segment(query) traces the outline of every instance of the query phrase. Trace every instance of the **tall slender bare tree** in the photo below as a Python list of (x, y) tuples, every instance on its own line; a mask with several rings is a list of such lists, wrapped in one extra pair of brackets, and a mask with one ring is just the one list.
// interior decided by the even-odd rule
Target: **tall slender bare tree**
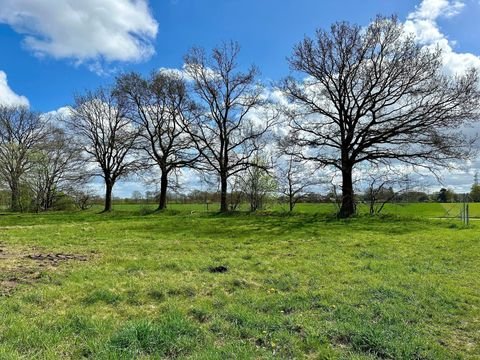
[(276, 176), (278, 185), (278, 189), (281, 194), (287, 198), (289, 207), (289, 212), (293, 211), (296, 204), (307, 196), (307, 192), (315, 186), (325, 183), (315, 172), (313, 169), (309, 168), (305, 161), (300, 160), (297, 156), (291, 155), (280, 155), (277, 161), (276, 169), (277, 173)]
[(21, 211), (21, 183), (26, 173), (32, 167), (32, 155), (43, 140), (45, 136), (45, 126), (47, 121), (40, 116), (40, 114), (30, 111), (27, 107), (17, 107), (0, 106), (0, 177), (8, 186), (11, 192), (11, 211)]
[(220, 180), (220, 212), (228, 212), (227, 196), (228, 188), (228, 179), (232, 176), (247, 169), (252, 166), (259, 166), (251, 159), (261, 146), (261, 139), (272, 125), (274, 117), (264, 114), (261, 119), (253, 119), (253, 112), (266, 105), (266, 100), (262, 93), (264, 89), (257, 80), (258, 70), (253, 66), (244, 72), (239, 70), (237, 59), (241, 48), (234, 41), (213, 49), (209, 58), (203, 49), (193, 48), (185, 57), (186, 73), (192, 80), (194, 91), (199, 104), (198, 115), (193, 123), (189, 124), (186, 128), (203, 159), (207, 168), (213, 171)]
[(83, 95), (75, 97), (75, 104), (71, 109), (72, 115), (67, 118), (67, 123), (71, 131), (75, 134), (80, 147), (87, 160), (92, 163), (96, 164), (96, 169), (91, 171), (91, 175), (103, 177), (105, 184), (105, 200), (104, 213), (112, 210), (112, 190), (117, 180), (138, 169), (140, 160), (133, 153), (137, 144), (138, 134), (137, 130), (133, 127), (129, 118), (129, 108), (127, 102), (121, 97), (116, 96), (111, 88), (100, 88), (94, 92), (88, 91)]
[(395, 162), (425, 167), (434, 171), (436, 166), (448, 166), (453, 160), (466, 158), (470, 154), (469, 143), (461, 133), (455, 130), (465, 123), (479, 118), (480, 100), (478, 72), (472, 69), (461, 75), (450, 76), (443, 69), (441, 52), (420, 46), (412, 35), (406, 33), (402, 25), (395, 17), (389, 18), (379, 16), (366, 28), (343, 22), (334, 24), (329, 31), (318, 30), (314, 39), (307, 37), (295, 47), (290, 63), (292, 69), (307, 76), (301, 81), (290, 76), (283, 83), (283, 90), (290, 100), (290, 142), (310, 150), (298, 155), (304, 159), (313, 160), (324, 166), (334, 166), (342, 175), (342, 202), (339, 214), (343, 218), (353, 215), (355, 211), (352, 173), (356, 165), (365, 162), (391, 164)]
[(154, 73), (147, 79), (136, 73), (125, 74), (117, 78), (116, 90), (119, 96), (124, 96), (131, 107), (131, 117), (138, 128), (142, 143), (142, 148), (148, 155), (148, 159), (154, 163), (160, 169), (160, 183), (159, 210), (165, 209), (167, 204), (167, 191), (171, 174), (185, 167), (191, 167), (198, 158), (198, 153), (189, 136), (183, 128), (190, 123), (193, 103), (189, 98), (185, 81), (180, 74), (172, 72), (162, 71)]

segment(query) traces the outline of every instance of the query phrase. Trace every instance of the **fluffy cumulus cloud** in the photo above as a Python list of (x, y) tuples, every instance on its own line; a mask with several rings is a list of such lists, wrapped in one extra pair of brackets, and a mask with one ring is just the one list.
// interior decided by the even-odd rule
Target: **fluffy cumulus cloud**
[(29, 102), (27, 98), (23, 96), (17, 94), (9, 87), (7, 79), (7, 75), (4, 71), (0, 71), (0, 105), (16, 106), (18, 105), (25, 106), (29, 106)]
[(65, 119), (69, 118), (72, 114), (72, 110), (71, 107), (67, 106), (63, 107), (61, 107), (56, 110), (51, 111), (44, 114), (47, 117), (55, 119)]
[(468, 53), (459, 53), (454, 51), (455, 42), (449, 39), (441, 30), (437, 20), (454, 17), (459, 14), (466, 7), (465, 3), (461, 1), (443, 0), (423, 0), (407, 18), (405, 25), (406, 30), (414, 34), (420, 43), (426, 46), (433, 47), (438, 47), (443, 50), (444, 64), (447, 71), (454, 74), (461, 73), (467, 69), (472, 67), (476, 67), (480, 69), (480, 57), (474, 54)]
[[(466, 70), (473, 67), (480, 69), (480, 56), (470, 53), (460, 53), (455, 50), (456, 39), (450, 39), (447, 35), (442, 32), (439, 21), (452, 18), (466, 11), (471, 4), (460, 0), (423, 0), (407, 17), (405, 24), (405, 29), (415, 35), (419, 43), (425, 46), (433, 48), (438, 47), (442, 50), (444, 66), (447, 72), (454, 74), (461, 74)], [(476, 159), (462, 164), (452, 164), (458, 169), (454, 170), (445, 170), (440, 173), (442, 185), (453, 188), (456, 192), (468, 192), (473, 180), (473, 175), (475, 171), (480, 170), (480, 159)], [(430, 185), (429, 190), (435, 189), (437, 182), (433, 176), (425, 172), (423, 176)], [(476, 124), (463, 130), (469, 136), (479, 134), (479, 125)], [(480, 145), (477, 141), (476, 147)]]
[(0, 22), (10, 25), (14, 30), (24, 36), (23, 40), (24, 46), (38, 56), (48, 56), (58, 59), (70, 59), (78, 64), (87, 63), (93, 70), (97, 70), (101, 62), (125, 61), (135, 62), (147, 59), (154, 53), (153, 41), (157, 35), (158, 25), (151, 13), (147, 0), (64, 0), (60, 1), (44, 0), (0, 0)]

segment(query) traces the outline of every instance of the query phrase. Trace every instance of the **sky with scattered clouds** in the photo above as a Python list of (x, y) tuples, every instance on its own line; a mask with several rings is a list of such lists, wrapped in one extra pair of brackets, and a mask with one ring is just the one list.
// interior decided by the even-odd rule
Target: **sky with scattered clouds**
[[(404, 22), (407, 29), (415, 34), (419, 42), (426, 46), (442, 47), (446, 70), (456, 74), (471, 66), (480, 67), (480, 43), (478, 39), (480, 4), (479, 0), (342, 0), (158, 0), (0, 0), (0, 103), (29, 105), (34, 110), (44, 112), (54, 111), (71, 104), (75, 93), (111, 82), (116, 74), (123, 71), (135, 70), (145, 74), (160, 68), (182, 68), (184, 54), (193, 46), (211, 48), (222, 41), (235, 40), (243, 46), (239, 61), (246, 66), (254, 63), (261, 69), (263, 81), (276, 81), (289, 73), (287, 58), (295, 44), (306, 35), (312, 35), (317, 27), (325, 28), (339, 19), (365, 25), (378, 14), (388, 15), (395, 14)], [(444, 175), (445, 184), (464, 192), (470, 186), (475, 168), (480, 169), (480, 159), (466, 165), (466, 169)], [(141, 181), (119, 183), (115, 193), (119, 196), (129, 195), (133, 190), (144, 190)]]

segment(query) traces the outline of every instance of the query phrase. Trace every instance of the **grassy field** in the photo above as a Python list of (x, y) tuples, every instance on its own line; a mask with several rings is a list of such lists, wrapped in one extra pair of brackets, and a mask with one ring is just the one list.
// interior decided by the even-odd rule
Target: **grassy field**
[[(381, 214), (395, 216), (425, 218), (459, 218), (463, 204), (459, 203), (395, 203), (386, 204)], [(310, 214), (321, 214), (330, 215), (336, 212), (338, 208), (333, 204), (309, 204), (299, 203), (295, 208), (295, 213)], [(207, 212), (206, 204), (169, 204), (169, 210), (184, 212)], [(143, 205), (133, 204), (127, 205), (117, 205), (117, 210), (139, 212), (144, 214), (152, 211), (156, 209), (156, 205), (150, 204)], [(288, 211), (288, 204), (274, 204), (267, 206), (267, 211), (277, 213), (284, 213)], [(470, 215), (473, 219), (477, 218), (480, 219), (480, 203), (469, 203)], [(363, 204), (359, 204), (357, 210), (362, 215), (368, 214), (369, 210), (368, 205)], [(219, 208), (219, 204), (209, 204), (209, 212), (216, 212)], [(244, 204), (240, 206), (240, 211), (249, 211), (249, 205)], [(95, 210), (101, 211), (101, 206)]]
[[(339, 221), (332, 217), (333, 205), (301, 205), (293, 215), (286, 215), (279, 207), (268, 213), (219, 215), (214, 212), (205, 212), (204, 205), (187, 206), (173, 205), (165, 213), (151, 213), (153, 206), (133, 205), (116, 206), (112, 214), (97, 214), (95, 209), (85, 212), (36, 214), (4, 214), (0, 216), (0, 282), (2, 286), (0, 300), (0, 359), (80, 359), (184, 358), (201, 359), (302, 358), (321, 359), (479, 359), (480, 353), (480, 221), (464, 228), (457, 219), (431, 220), (445, 215), (446, 209), (440, 204), (393, 205), (386, 208), (383, 218), (363, 216), (346, 221)], [(472, 206), (472, 216), (480, 216), (480, 207)]]

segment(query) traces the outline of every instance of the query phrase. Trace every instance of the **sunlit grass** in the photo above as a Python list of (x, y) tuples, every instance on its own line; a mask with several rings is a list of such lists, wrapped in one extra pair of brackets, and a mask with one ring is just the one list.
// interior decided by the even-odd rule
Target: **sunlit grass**
[[(224, 359), (229, 358), (258, 358), (433, 359), (480, 358), (480, 284), (480, 244), (479, 227), (474, 221), (468, 229), (457, 220), (429, 220), (444, 211), (440, 204), (422, 204), (388, 208), (382, 218), (361, 217), (345, 221), (335, 220), (333, 205), (300, 204), (292, 216), (278, 208), (257, 214), (241, 213), (222, 215), (202, 209), (203, 205), (187, 206), (172, 204), (167, 211), (156, 214), (154, 205), (117, 205), (112, 214), (98, 214), (96, 209), (77, 213), (9, 214), (0, 217), (0, 243), (8, 250), (86, 254), (89, 261), (71, 261), (42, 271), (42, 276), (32, 282), (20, 284), (8, 297), (0, 298), (0, 358), (93, 358), (97, 359), (166, 358)], [(226, 266), (227, 272), (212, 271), (219, 266)]]

